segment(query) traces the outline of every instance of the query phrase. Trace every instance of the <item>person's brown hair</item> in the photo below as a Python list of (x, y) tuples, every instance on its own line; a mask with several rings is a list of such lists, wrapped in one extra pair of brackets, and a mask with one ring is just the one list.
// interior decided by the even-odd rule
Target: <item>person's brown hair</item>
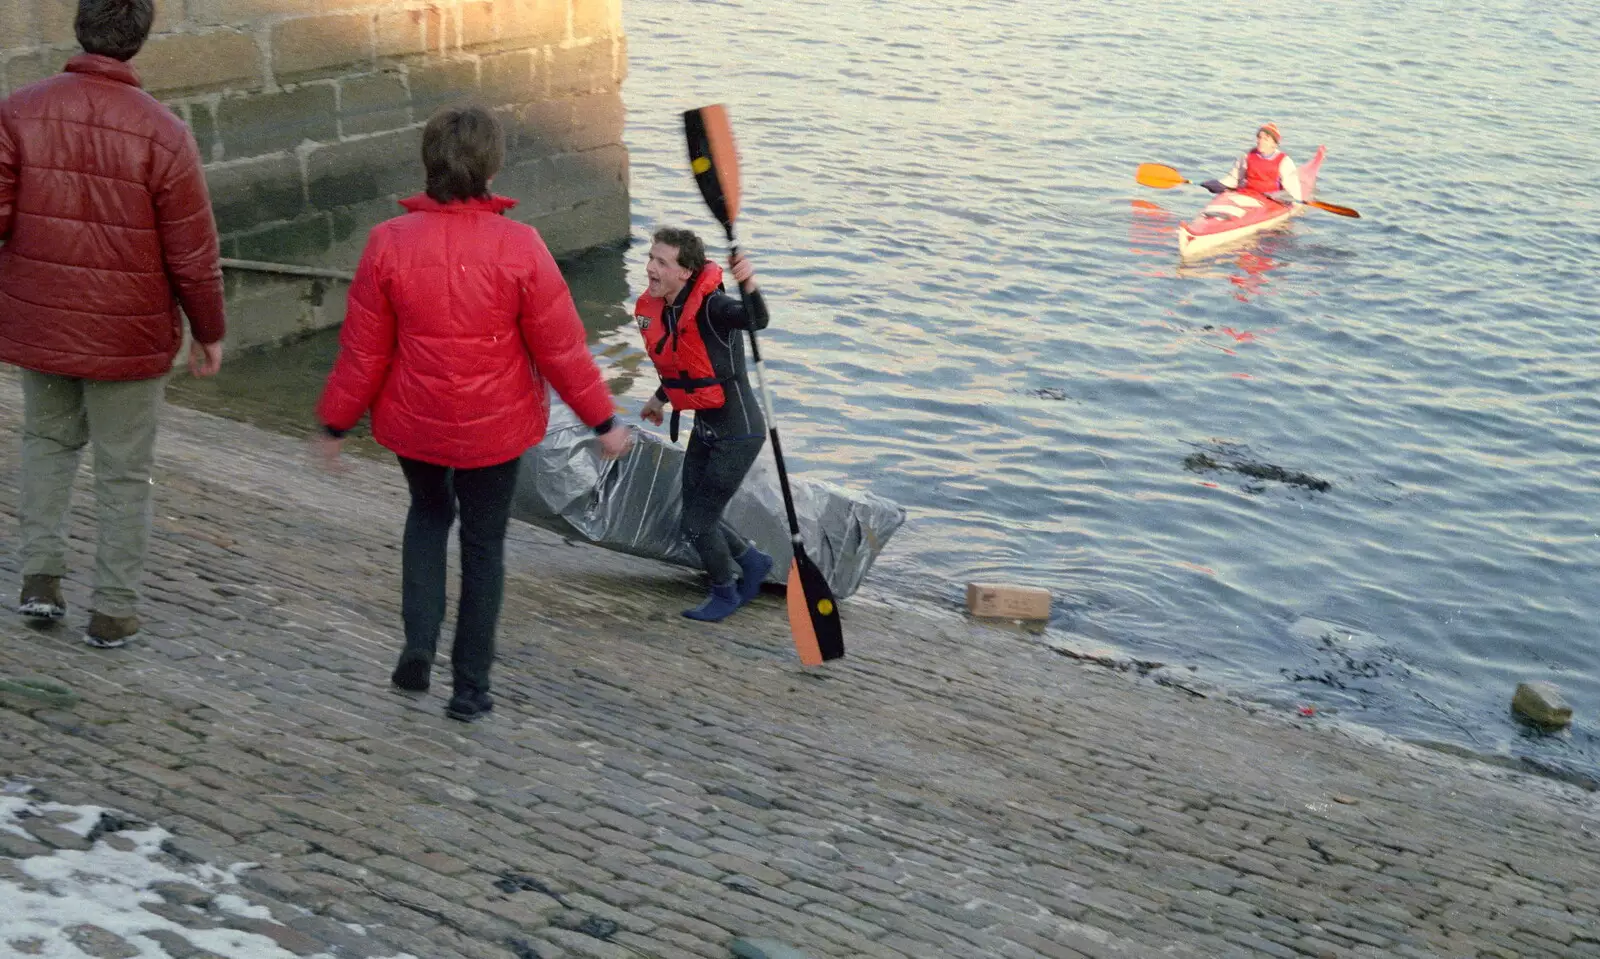
[(691, 230), (669, 227), (664, 227), (655, 231), (652, 240), (653, 244), (659, 243), (676, 248), (678, 264), (692, 272), (697, 271), (708, 262), (703, 241)]
[(505, 157), (505, 136), (501, 124), (486, 108), (475, 105), (442, 108), (433, 115), (424, 128), (421, 151), (426, 174), (426, 193), (437, 202), (444, 203), (488, 196), (488, 181), (499, 171)]
[[(87, 53), (105, 56), (121, 61), (130, 60), (140, 51), (152, 27), (154, 15), (154, 0), (79, 0), (74, 26), (77, 40)], [(0, 2), (16, 2), (16, 0), (0, 0)]]

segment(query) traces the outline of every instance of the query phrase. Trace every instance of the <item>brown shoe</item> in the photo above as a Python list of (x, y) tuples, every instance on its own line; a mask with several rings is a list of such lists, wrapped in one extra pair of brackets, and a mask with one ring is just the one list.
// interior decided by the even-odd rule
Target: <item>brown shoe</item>
[(19, 614), (30, 619), (56, 622), (65, 616), (66, 608), (60, 585), (60, 577), (33, 573), (24, 577), (18, 608)]
[(133, 615), (118, 617), (110, 616), (96, 612), (91, 612), (91, 619), (84, 639), (88, 645), (99, 648), (115, 648), (123, 646), (139, 630), (139, 619)]

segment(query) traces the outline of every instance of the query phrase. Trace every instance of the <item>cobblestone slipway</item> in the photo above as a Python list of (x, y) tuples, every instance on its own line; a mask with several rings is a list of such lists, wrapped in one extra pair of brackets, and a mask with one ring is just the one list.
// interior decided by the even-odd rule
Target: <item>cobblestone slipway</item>
[[(159, 455), (156, 518), (142, 640), (118, 652), (82, 645), (93, 497), (80, 476), (68, 625), (45, 631), (0, 618), (0, 676), (54, 678), (82, 696), (66, 710), (6, 697), (0, 712), (0, 779), (30, 782), (39, 801), (99, 805), (170, 831), (169, 854), (239, 871), (251, 899), (273, 911), (258, 927), (291, 953), (361, 956), (725, 959), (734, 936), (772, 936), (814, 957), (1600, 957), (1600, 815), (1593, 794), (1444, 756), (1381, 745), (1314, 723), (1257, 714), (1082, 664), (936, 608), (915, 608), (864, 592), (846, 603), (849, 658), (813, 672), (797, 666), (777, 597), (709, 629), (677, 617), (697, 588), (686, 571), (589, 548), (514, 523), (493, 721), (469, 727), (443, 718), (444, 673), (421, 699), (390, 692), (386, 681), (398, 641), (398, 548), (405, 492), (392, 463), (360, 460), (341, 478), (312, 471), (295, 441), (192, 411), (168, 408)], [(0, 375), (0, 511), (14, 547), (20, 393), (13, 376)], [(0, 891), (28, 857), (83, 841), (42, 824), (31, 838), (0, 831)], [(0, 566), (8, 598), (19, 580), (10, 547)], [(179, 896), (168, 913), (212, 923)]]

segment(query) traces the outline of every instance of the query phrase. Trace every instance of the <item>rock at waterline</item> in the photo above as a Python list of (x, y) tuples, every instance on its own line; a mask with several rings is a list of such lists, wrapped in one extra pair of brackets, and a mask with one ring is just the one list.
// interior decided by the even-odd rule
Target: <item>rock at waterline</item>
[(1561, 728), (1570, 725), (1572, 720), (1572, 711), (1554, 684), (1546, 682), (1519, 683), (1511, 705), (1514, 712), (1535, 725), (1549, 729)]

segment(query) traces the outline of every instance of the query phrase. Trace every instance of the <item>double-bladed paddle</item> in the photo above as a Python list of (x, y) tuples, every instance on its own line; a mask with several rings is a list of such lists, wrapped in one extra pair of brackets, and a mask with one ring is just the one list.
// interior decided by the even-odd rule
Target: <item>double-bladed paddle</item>
[[(793, 639), (803, 665), (814, 666), (845, 655), (837, 602), (824, 576), (805, 552), (755, 330), (747, 330), (790, 530), (793, 558), (787, 584), (787, 605)], [(708, 207), (724, 228), (732, 253), (738, 253), (734, 227), (740, 200), (739, 166), (727, 110), (720, 104), (683, 112), (691, 170)]]
[[(1168, 189), (1193, 182), (1182, 177), (1178, 170), (1170, 166), (1151, 163), (1139, 164), (1136, 173), (1136, 181), (1142, 185), (1158, 189)], [(1361, 218), (1356, 209), (1315, 200), (1307, 200), (1305, 204), (1333, 214), (1353, 218)]]

